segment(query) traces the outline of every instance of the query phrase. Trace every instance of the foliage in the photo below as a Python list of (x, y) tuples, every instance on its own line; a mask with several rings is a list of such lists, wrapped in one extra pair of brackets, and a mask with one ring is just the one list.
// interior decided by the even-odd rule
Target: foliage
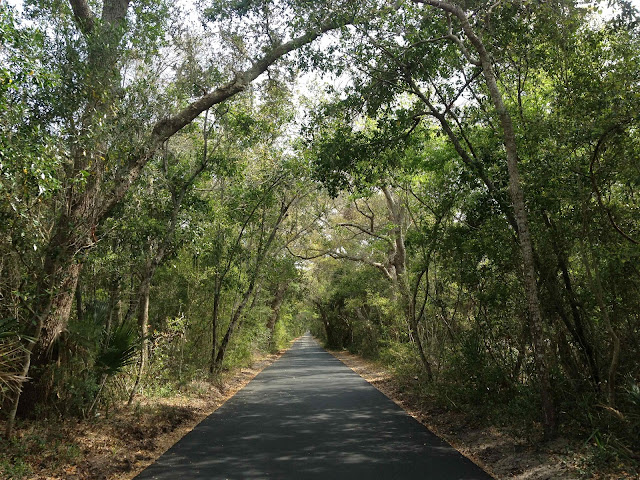
[[(22, 342), (23, 339), (17, 330), (18, 324), (14, 319), (5, 319), (0, 321), (0, 403), (2, 403), (7, 395), (20, 389), (22, 383), (27, 379), (22, 376), (20, 368), (22, 359), (25, 351), (25, 346)], [(29, 341), (29, 337), (25, 337), (24, 340)]]
[(115, 328), (110, 332), (106, 341), (104, 349), (100, 352), (96, 358), (94, 367), (97, 372), (103, 375), (111, 376), (116, 374), (135, 362), (135, 356), (140, 347), (140, 340), (134, 324), (122, 323)]
[[(383, 329), (374, 336), (374, 349), (408, 378), (429, 373), (415, 360), (421, 343), (434, 374), (428, 390), (445, 402), (472, 409), (479, 405), (485, 418), (510, 421), (525, 418), (533, 429), (538, 403), (534, 394), (541, 389), (524, 302), (517, 227), (508, 195), (506, 164), (497, 118), (481, 74), (474, 62), (474, 47), (457, 22), (441, 17), (439, 10), (425, 5), (356, 29), (343, 37), (333, 67), (339, 75), (349, 70), (352, 81), (341, 93), (330, 90), (307, 121), (304, 149), (331, 197), (345, 190), (351, 193), (351, 214), (340, 201), (335, 207), (340, 213), (324, 216), (329, 239), (307, 251), (329, 251), (336, 260), (356, 261), (373, 276), (381, 278), (379, 265), (387, 263), (390, 226), (370, 221), (356, 209), (374, 205), (384, 185), (394, 186), (409, 220), (406, 226), (407, 272), (416, 310), (422, 313), (409, 336)], [(636, 272), (629, 265), (637, 263), (637, 175), (627, 169), (628, 160), (637, 158), (638, 104), (636, 99), (638, 30), (631, 11), (608, 21), (598, 18), (591, 6), (564, 3), (562, 9), (549, 5), (541, 9), (510, 2), (493, 6), (465, 4), (477, 34), (491, 53), (501, 92), (515, 125), (523, 187), (533, 235), (534, 252), (548, 354), (558, 411), (576, 411), (569, 406), (585, 401), (580, 418), (561, 418), (567, 425), (577, 421), (585, 430), (596, 424), (601, 436), (618, 440), (601, 443), (606, 451), (630, 449), (637, 442), (623, 422), (602, 420), (604, 403), (625, 417), (633, 412), (622, 379), (639, 375), (629, 355), (637, 356)], [(366, 321), (346, 306), (332, 288), (349, 292), (352, 302), (363, 294), (350, 291), (344, 275), (328, 276), (318, 308), (315, 332), (330, 324), (324, 335), (332, 346), (340, 348), (372, 339)], [(396, 313), (384, 312), (389, 325), (403, 325)], [(341, 266), (352, 283), (358, 284), (359, 272)]]
[[(125, 397), (140, 380), (143, 394), (163, 395), (251, 361), (254, 354), (277, 351), (308, 328), (330, 346), (384, 361), (425, 394), (498, 423), (521, 421), (523, 430), (535, 436), (544, 381), (536, 365), (547, 364), (561, 428), (574, 430), (603, 452), (602, 459), (632, 458), (638, 442), (640, 205), (638, 201), (640, 144), (640, 32), (637, 12), (625, 1), (611, 19), (598, 16), (596, 2), (461, 2), (477, 37), (475, 43), (459, 20), (426, 2), (204, 1), (201, 28), (189, 28), (185, 15), (165, 2), (135, 1), (118, 21), (97, 14), (83, 19), (65, 2), (33, 1), (21, 13), (0, 3), (0, 318), (14, 320), (0, 324), (0, 396), (19, 386), (21, 364), (34, 346), (28, 412), (54, 411), (57, 415), (82, 414)], [(532, 331), (518, 227), (502, 127), (505, 113), (512, 119), (521, 187), (533, 245), (533, 278), (540, 301), (542, 353)], [(486, 47), (507, 112), (497, 111), (485, 76), (476, 59), (478, 41)], [(316, 69), (337, 82), (300, 94), (298, 75)], [(326, 41), (311, 43), (320, 33), (332, 31)]]

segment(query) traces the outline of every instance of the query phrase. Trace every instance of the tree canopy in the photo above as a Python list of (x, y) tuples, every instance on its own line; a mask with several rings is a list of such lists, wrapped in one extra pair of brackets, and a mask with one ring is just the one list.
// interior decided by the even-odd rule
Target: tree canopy
[(551, 439), (569, 424), (616, 444), (620, 456), (633, 459), (639, 442), (640, 272), (640, 15), (631, 2), (517, 1), (231, 0), (197, 2), (191, 10), (161, 0), (27, 1), (17, 8), (0, 2), (0, 396), (9, 436), (16, 420), (47, 407), (68, 416), (86, 416), (110, 403), (152, 393), (160, 383), (179, 385), (200, 378), (213, 378), (260, 350), (277, 351), (308, 328), (332, 348), (346, 348), (397, 367), (398, 374), (418, 378), (426, 394), (525, 421), (527, 428)]

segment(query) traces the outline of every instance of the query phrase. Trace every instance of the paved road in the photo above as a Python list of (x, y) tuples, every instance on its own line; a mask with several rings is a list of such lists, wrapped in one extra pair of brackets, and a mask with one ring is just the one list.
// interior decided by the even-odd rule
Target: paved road
[(430, 432), (385, 396), (320, 347), (310, 336), (306, 335), (296, 342), (286, 354), (262, 372), (242, 390), (183, 438), (136, 478), (140, 480), (151, 479), (331, 479), (373, 479), (491, 480), (489, 475)]

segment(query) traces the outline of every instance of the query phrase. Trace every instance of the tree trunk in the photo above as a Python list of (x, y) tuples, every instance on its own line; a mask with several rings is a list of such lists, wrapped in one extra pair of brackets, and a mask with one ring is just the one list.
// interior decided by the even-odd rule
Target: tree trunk
[(616, 376), (619, 362), (620, 352), (620, 339), (613, 327), (607, 307), (605, 303), (603, 289), (597, 264), (592, 267), (587, 249), (583, 240), (581, 240), (583, 262), (588, 279), (595, 296), (602, 318), (611, 340), (612, 350), (607, 379), (607, 403), (613, 408), (615, 408), (616, 398)]
[[(591, 380), (597, 388), (600, 384), (600, 375), (595, 353), (594, 349), (591, 343), (587, 338), (582, 317), (580, 313), (578, 304), (576, 300), (570, 276), (568, 270), (566, 256), (562, 250), (557, 239), (557, 233), (555, 225), (549, 217), (546, 212), (543, 212), (543, 218), (550, 231), (551, 242), (557, 262), (558, 267), (562, 275), (565, 290), (571, 310), (573, 321), (573, 325), (562, 311), (561, 318), (575, 341), (578, 345), (587, 363), (590, 373)], [(548, 282), (553, 291), (552, 294), (555, 297), (561, 297), (559, 290), (561, 286), (557, 285), (556, 271), (540, 265), (541, 272), (547, 272)], [(559, 304), (563, 301), (559, 298), (556, 301)]]
[(328, 318), (324, 306), (318, 301), (312, 301), (316, 306), (319, 313), (322, 319), (322, 323), (324, 328), (327, 339), (327, 344), (330, 348), (335, 346), (335, 342), (333, 329), (331, 323)]
[(105, 341), (109, 338), (114, 324), (119, 324), (120, 320), (120, 300), (119, 296), (120, 290), (120, 284), (118, 275), (114, 275), (110, 282), (108, 310), (106, 318), (106, 322), (104, 335)]
[[(10, 439), (12, 436), (17, 410), (20, 402), (22, 390), (24, 388), (24, 384), (19, 386), (13, 397), (7, 417), (5, 432), (6, 439)], [(23, 378), (26, 378), (29, 373), (32, 355), (33, 343), (29, 344), (24, 353), (22, 369), (20, 373)]]
[(519, 241), (523, 264), (523, 284), (528, 308), (536, 368), (538, 372), (543, 414), (543, 426), (546, 439), (555, 436), (557, 427), (555, 408), (552, 392), (551, 379), (548, 363), (538, 291), (532, 241), (520, 178), (516, 137), (511, 116), (506, 107), (498, 85), (490, 56), (481, 40), (474, 31), (465, 12), (457, 5), (437, 0), (417, 0), (421, 3), (425, 3), (437, 7), (457, 17), (465, 34), (478, 54), (486, 85), (495, 109), (499, 117), (503, 132), (503, 142), (506, 152), (509, 183), (509, 191), (512, 202), (519, 235)]
[(433, 381), (433, 370), (431, 364), (428, 359), (426, 355), (422, 341), (416, 324), (411, 326), (412, 336), (413, 334), (414, 341), (418, 349), (421, 360), (424, 368), (427, 374), (428, 381)]
[(427, 357), (419, 330), (418, 321), (415, 309), (415, 303), (410, 291), (406, 276), (403, 274), (398, 280), (400, 287), (400, 291), (403, 303), (405, 304), (405, 313), (413, 341), (417, 346), (421, 361), (426, 372), (429, 381), (433, 381), (433, 369), (430, 362)]
[(418, 327), (418, 319), (416, 315), (414, 298), (411, 292), (407, 276), (405, 239), (406, 221), (405, 209), (390, 187), (382, 187), (385, 197), (390, 220), (393, 225), (393, 247), (390, 252), (389, 261), (392, 267), (394, 285), (399, 292), (411, 339), (417, 346), (421, 361), (427, 374), (429, 380), (433, 380), (433, 369), (427, 357)]
[[(24, 382), (16, 391), (10, 405), (10, 408), (7, 417), (5, 432), (6, 438), (9, 439), (12, 437), (15, 420), (20, 401), (25, 384)], [(29, 373), (31, 364), (32, 354), (35, 344), (35, 342), (31, 342), (26, 346), (23, 358), (22, 368), (20, 373), (21, 377), (26, 378)], [(38, 324), (35, 329), (39, 331), (42, 327), (42, 316), (37, 320)]]
[(534, 349), (535, 361), (540, 379), (544, 432), (546, 438), (551, 438), (556, 435), (557, 426), (550, 374), (547, 362), (547, 352), (544, 336), (543, 325), (536, 280), (536, 274), (533, 250), (533, 244), (530, 232), (519, 171), (516, 138), (510, 115), (505, 106), (495, 78), (488, 54), (476, 36), (477, 41), (473, 42), (480, 54), (485, 80), (501, 122), (503, 130), (503, 138), (507, 156), (507, 163), (509, 179), (509, 190), (518, 227), (520, 248), (523, 262), (524, 288), (528, 307), (530, 324)]
[(246, 306), (255, 286), (255, 279), (252, 280), (244, 294), (242, 300), (235, 310), (232, 317), (226, 332), (220, 344), (214, 364), (214, 371), (221, 371), (222, 366), (228, 345), (229, 345), (230, 339), (237, 326), (242, 316), (244, 309)]
[(260, 274), (261, 269), (264, 262), (266, 253), (268, 252), (276, 236), (279, 227), (296, 198), (295, 196), (288, 202), (282, 202), (279, 214), (271, 229), (268, 238), (262, 243), (263, 238), (261, 236), (261, 244), (258, 245), (255, 262), (251, 275), (249, 284), (240, 303), (233, 314), (226, 333), (221, 342), (214, 364), (214, 370), (219, 371), (222, 367), (223, 360), (232, 334), (241, 319), (245, 308), (253, 292)]
[(148, 331), (150, 288), (151, 278), (154, 273), (148, 270), (142, 282), (140, 304), (138, 314), (138, 320), (142, 342), (141, 347), (140, 357), (136, 379), (128, 400), (128, 405), (131, 405), (136, 394), (148, 362), (148, 355), (149, 335)]
[(84, 312), (83, 301), (82, 290), (79, 280), (76, 285), (75, 292), (76, 314), (79, 323), (84, 323)]
[(34, 352), (35, 356), (34, 361), (45, 363), (52, 345), (60, 335), (66, 328), (73, 304), (77, 283), (82, 267), (81, 263), (74, 262), (61, 272), (59, 286), (51, 304), (50, 310), (45, 317), (43, 323)]
[(215, 285), (214, 299), (212, 317), (211, 331), (212, 339), (211, 355), (210, 360), (210, 365), (209, 370), (212, 375), (215, 371), (216, 366), (217, 350), (217, 332), (218, 326), (219, 308), (221, 292), (221, 285), (219, 279), (216, 278)]
[[(486, 83), (499, 116), (503, 130), (503, 138), (506, 151), (509, 180), (509, 189), (518, 228), (520, 248), (523, 262), (524, 286), (530, 320), (536, 366), (540, 378), (543, 415), (543, 425), (546, 438), (552, 438), (556, 433), (557, 428), (554, 402), (552, 392), (551, 379), (547, 361), (547, 356), (540, 305), (538, 294), (533, 249), (533, 244), (530, 232), (519, 171), (516, 138), (510, 115), (507, 110), (498, 87), (488, 54), (479, 39), (473, 36), (476, 41), (472, 40), (481, 57)], [(466, 26), (470, 27), (465, 17)]]
[(70, 263), (64, 268), (58, 268), (55, 259), (47, 262), (46, 268), (50, 275), (44, 275), (41, 283), (38, 288), (40, 303), (33, 313), (35, 317), (34, 327), (30, 334), (36, 341), (27, 345), (22, 367), (23, 375), (30, 378), (15, 396), (10, 411), (32, 412), (37, 402), (44, 401), (49, 397), (52, 386), (52, 378), (48, 367), (51, 363), (51, 347), (66, 327), (73, 305), (76, 287), (82, 264), (75, 262)]
[(281, 308), (285, 298), (289, 285), (288, 283), (278, 284), (274, 297), (271, 303), (271, 314), (268, 318), (266, 326), (269, 332), (269, 350), (271, 351), (275, 350), (275, 327), (279, 319)]

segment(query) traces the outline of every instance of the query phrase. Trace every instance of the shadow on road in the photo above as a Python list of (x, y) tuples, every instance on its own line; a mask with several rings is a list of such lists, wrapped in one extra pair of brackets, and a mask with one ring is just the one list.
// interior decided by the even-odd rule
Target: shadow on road
[(485, 480), (491, 477), (408, 415), (394, 403), (336, 359), (320, 348), (310, 336), (304, 336), (280, 359), (261, 373), (246, 387), (176, 444), (155, 463), (140, 474), (136, 479), (252, 479), (265, 478), (288, 479), (400, 479)]

